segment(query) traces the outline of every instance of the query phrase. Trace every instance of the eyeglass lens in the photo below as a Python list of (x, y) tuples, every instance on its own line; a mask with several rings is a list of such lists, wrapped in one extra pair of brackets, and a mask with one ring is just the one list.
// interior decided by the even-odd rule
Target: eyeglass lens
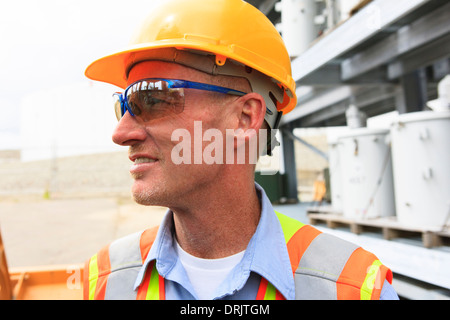
[(120, 97), (116, 97), (115, 108), (116, 115), (120, 121), (120, 119), (128, 109), (136, 116), (145, 121), (165, 116), (171, 113), (181, 113), (184, 108), (184, 92), (183, 88), (169, 88), (168, 82), (161, 80), (145, 80), (136, 83), (127, 89), (124, 94), (125, 100), (121, 105), (120, 101)]

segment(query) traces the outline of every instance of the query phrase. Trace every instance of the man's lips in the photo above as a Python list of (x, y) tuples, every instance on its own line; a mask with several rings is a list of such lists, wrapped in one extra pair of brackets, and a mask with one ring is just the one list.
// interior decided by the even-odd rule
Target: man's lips
[(136, 173), (141, 172), (145, 170), (150, 166), (157, 162), (159, 160), (149, 155), (141, 154), (134, 154), (136, 155), (132, 155), (128, 158), (133, 162), (133, 164), (130, 169), (131, 174), (132, 173)]
[(129, 156), (129, 159), (136, 164), (145, 163), (149, 163), (156, 162), (158, 159), (150, 155), (146, 154), (133, 154)]
[(157, 161), (158, 160), (150, 158), (144, 157), (138, 157), (140, 158), (136, 158), (134, 161), (135, 164), (149, 163), (153, 163)]

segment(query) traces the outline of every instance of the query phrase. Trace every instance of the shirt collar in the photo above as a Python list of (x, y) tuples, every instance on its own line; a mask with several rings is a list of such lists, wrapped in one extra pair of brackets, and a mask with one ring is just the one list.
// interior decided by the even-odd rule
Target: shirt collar
[[(223, 294), (232, 292), (241, 289), (245, 284), (251, 272), (255, 272), (262, 276), (278, 289), (278, 290), (287, 300), (295, 298), (294, 280), (283, 232), (281, 226), (270, 201), (262, 188), (255, 182), (255, 187), (259, 194), (261, 203), (261, 215), (259, 223), (255, 232), (248, 245), (243, 258), (220, 288)], [(147, 268), (150, 262), (156, 259), (156, 266), (161, 276), (166, 278), (170, 274), (177, 272), (185, 273), (180, 266), (173, 241), (173, 213), (169, 210), (166, 214), (162, 222), (152, 247), (144, 263), (137, 276), (134, 287), (135, 290), (139, 287), (143, 280)]]
[(282, 228), (270, 201), (263, 189), (255, 182), (256, 188), (261, 196), (261, 217), (256, 231), (249, 244), (248, 249), (254, 246), (254, 254), (251, 267), (251, 271), (258, 273), (266, 279), (277, 288), (280, 293), (288, 300), (295, 298), (295, 284), (289, 256)]

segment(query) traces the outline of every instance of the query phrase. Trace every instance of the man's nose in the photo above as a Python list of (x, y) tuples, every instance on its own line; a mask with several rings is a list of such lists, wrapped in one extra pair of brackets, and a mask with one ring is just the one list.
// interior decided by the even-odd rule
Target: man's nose
[(145, 140), (146, 132), (143, 126), (138, 122), (136, 118), (132, 116), (129, 112), (126, 112), (117, 125), (113, 132), (112, 137), (113, 142), (119, 145), (124, 146), (130, 146), (138, 142)]

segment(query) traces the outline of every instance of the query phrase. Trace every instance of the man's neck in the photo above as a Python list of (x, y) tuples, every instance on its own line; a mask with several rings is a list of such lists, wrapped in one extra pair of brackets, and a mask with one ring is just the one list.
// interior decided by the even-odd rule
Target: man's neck
[(174, 216), (175, 233), (179, 244), (186, 252), (198, 257), (208, 259), (220, 258), (232, 255), (241, 251), (246, 248), (257, 227), (261, 212), (261, 205), (253, 182), (246, 185), (236, 185), (236, 183), (224, 184), (217, 186), (219, 190), (210, 190), (207, 195), (198, 198), (195, 205), (187, 209), (172, 209)]

